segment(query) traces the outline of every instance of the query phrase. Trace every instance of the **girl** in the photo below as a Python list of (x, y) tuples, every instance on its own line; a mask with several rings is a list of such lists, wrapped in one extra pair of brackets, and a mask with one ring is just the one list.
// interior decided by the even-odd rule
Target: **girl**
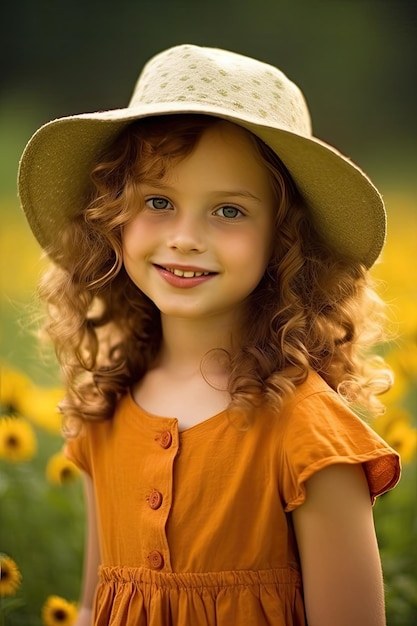
[(49, 314), (46, 329), (55, 345), (68, 388), (62, 407), (68, 454), (85, 472), (88, 518), (84, 587), (78, 625), (239, 625), (382, 626), (385, 622), (382, 578), (371, 508), (374, 498), (394, 486), (399, 478), (399, 458), (352, 410), (379, 411), (377, 396), (390, 386), (389, 373), (368, 352), (382, 336), (382, 304), (373, 291), (368, 274), (384, 243), (385, 224), (382, 198), (362, 172), (340, 154), (312, 136), (307, 107), (300, 90), (277, 69), (230, 52), (183, 45), (159, 54), (145, 66), (128, 109), (62, 118), (44, 126), (29, 142), (20, 165), (20, 197), (31, 227), (53, 263), (40, 287)]

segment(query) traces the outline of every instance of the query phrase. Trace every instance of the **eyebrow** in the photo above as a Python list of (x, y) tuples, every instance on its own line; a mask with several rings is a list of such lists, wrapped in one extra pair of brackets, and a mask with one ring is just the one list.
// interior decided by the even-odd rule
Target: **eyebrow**
[[(254, 200), (261, 203), (262, 201), (260, 198), (253, 194), (249, 190), (241, 189), (234, 190), (217, 190), (212, 192), (212, 196), (225, 197), (232, 197), (250, 199)], [(146, 189), (147, 186), (150, 190), (155, 189), (160, 191), (173, 192), (177, 191), (177, 188), (167, 184), (157, 182), (155, 183), (148, 183), (144, 182), (143, 185)]]
[(222, 191), (217, 191), (212, 195), (218, 195), (224, 197), (224, 196), (229, 197), (239, 197), (251, 199), (261, 202), (261, 199), (250, 192), (251, 191), (245, 190), (226, 190)]

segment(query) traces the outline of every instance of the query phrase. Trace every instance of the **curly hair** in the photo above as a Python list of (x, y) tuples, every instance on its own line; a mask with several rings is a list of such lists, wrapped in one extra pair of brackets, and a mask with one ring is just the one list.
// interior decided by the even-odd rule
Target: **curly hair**
[[(141, 199), (140, 184), (160, 181), (174, 163), (192, 153), (204, 130), (222, 121), (209, 116), (195, 114), (157, 117), (130, 123), (101, 157), (91, 172), (91, 197), (48, 252), (54, 260), (40, 282), (40, 297), (46, 303), (47, 317), (44, 328), (54, 344), (67, 387), (67, 395), (61, 406), (70, 435), (75, 420), (95, 420), (111, 418), (117, 401), (133, 383), (141, 379), (158, 353), (161, 340), (160, 314), (154, 303), (134, 285), (122, 266), (122, 227), (134, 216)], [(341, 258), (322, 241), (287, 171), (275, 153), (247, 130), (260, 159), (269, 171), (276, 196), (276, 234), (274, 249), (263, 278), (247, 300), (240, 341), (228, 356), (230, 409), (251, 409), (262, 401), (271, 402), (278, 410), (285, 396), (306, 378), (312, 368), (350, 403), (372, 413), (380, 412), (382, 406), (377, 396), (389, 388), (391, 377), (381, 360), (371, 354), (375, 344), (383, 340), (384, 304), (375, 291), (366, 268), (349, 260)]]

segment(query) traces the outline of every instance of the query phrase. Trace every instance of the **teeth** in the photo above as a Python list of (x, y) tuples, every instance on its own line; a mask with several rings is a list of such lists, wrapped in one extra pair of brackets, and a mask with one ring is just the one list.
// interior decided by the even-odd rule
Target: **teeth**
[(203, 272), (185, 271), (175, 268), (174, 269), (170, 268), (164, 268), (166, 269), (175, 275), (179, 277), (189, 278), (198, 277), (209, 275), (209, 272)]

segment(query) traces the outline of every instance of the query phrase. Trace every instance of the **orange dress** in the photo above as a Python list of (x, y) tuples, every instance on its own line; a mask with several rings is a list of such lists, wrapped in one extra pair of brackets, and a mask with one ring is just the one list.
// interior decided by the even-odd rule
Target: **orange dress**
[(363, 464), (372, 499), (394, 486), (399, 479), (400, 467), (398, 455), (361, 420), (354, 415), (318, 375), (312, 373), (279, 414), (269, 409), (258, 410), (250, 425), (243, 420), (231, 422), (226, 411), (180, 433), (176, 419), (149, 415), (136, 405), (130, 393), (123, 397), (112, 420), (87, 425), (84, 436), (69, 442), (67, 453), (83, 470), (92, 476), (96, 491), (102, 559), (93, 620), (94, 626), (222, 626), (255, 624), (259, 626), (302, 626), (306, 624), (299, 562), (290, 514), (305, 498), (305, 481), (319, 470), (335, 463)]

